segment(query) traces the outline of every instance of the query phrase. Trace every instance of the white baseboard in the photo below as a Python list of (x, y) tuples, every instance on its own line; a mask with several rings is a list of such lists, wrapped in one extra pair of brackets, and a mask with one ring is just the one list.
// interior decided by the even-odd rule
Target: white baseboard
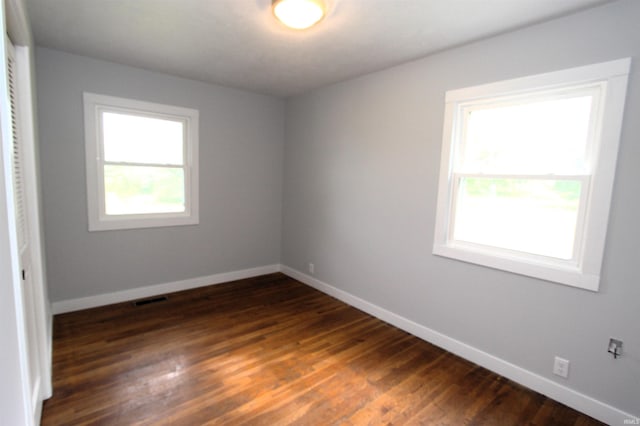
[(474, 363), (557, 401), (607, 424), (614, 425), (620, 425), (634, 421), (638, 424), (637, 417), (532, 372), (443, 334), (394, 313), (287, 266), (281, 264), (281, 271), (285, 274), (373, 316)]
[(276, 272), (280, 271), (280, 265), (276, 264), (242, 270), (216, 274), (207, 276), (142, 287), (110, 293), (67, 300), (60, 301), (52, 303), (52, 308), (53, 314), (59, 314), (101, 306), (144, 298), (157, 295), (228, 282)]

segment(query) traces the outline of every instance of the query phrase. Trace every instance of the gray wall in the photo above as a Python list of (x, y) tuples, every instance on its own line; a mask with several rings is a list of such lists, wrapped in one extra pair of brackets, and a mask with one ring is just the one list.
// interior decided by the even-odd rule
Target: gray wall
[[(640, 415), (640, 309), (639, 202), (640, 117), (640, 1), (626, 0), (451, 50), (414, 62), (321, 89), (289, 100), (287, 107), (283, 221), (283, 264), (306, 273), (308, 262), (314, 262), (316, 278), (430, 328), (631, 413)], [(432, 255), (445, 91), (458, 88), (625, 57), (634, 57), (629, 87), (600, 292), (594, 293)], [(554, 354), (571, 360), (570, 378), (566, 381), (551, 374)], [(605, 350), (610, 336), (624, 339), (625, 355), (616, 361)]]
[[(46, 252), (50, 297), (53, 302), (278, 263), (280, 255), (284, 102), (280, 99), (239, 90), (192, 81), (47, 49), (36, 51), (39, 126)], [(85, 172), (82, 97), (84, 91), (193, 108), (200, 110), (200, 225), (116, 231), (88, 232)]]

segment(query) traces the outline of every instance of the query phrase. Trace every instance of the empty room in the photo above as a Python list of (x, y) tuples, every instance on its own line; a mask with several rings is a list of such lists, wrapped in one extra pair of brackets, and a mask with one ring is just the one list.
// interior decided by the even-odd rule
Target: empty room
[(69, 425), (640, 425), (640, 167), (640, 0), (2, 0), (2, 40), (0, 198), (0, 426)]

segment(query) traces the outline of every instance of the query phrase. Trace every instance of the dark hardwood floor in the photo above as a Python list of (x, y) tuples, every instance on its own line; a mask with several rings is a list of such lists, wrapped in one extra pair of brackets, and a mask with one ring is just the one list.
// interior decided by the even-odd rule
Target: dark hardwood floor
[(210, 287), (170, 294), (168, 301), (136, 307), (126, 303), (55, 316), (54, 323), (54, 396), (44, 404), (42, 425), (200, 425), (204, 424), (301, 425), (525, 425), (595, 425), (601, 423), (440, 349), (279, 273)]

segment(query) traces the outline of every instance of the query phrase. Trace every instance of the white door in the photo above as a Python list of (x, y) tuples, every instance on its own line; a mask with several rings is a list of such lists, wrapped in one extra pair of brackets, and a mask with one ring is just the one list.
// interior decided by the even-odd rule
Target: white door
[(12, 44), (7, 40), (7, 51), (8, 67), (7, 72), (11, 109), (12, 145), (12, 163), (13, 185), (15, 202), (17, 235), (22, 284), (22, 297), (26, 337), (29, 372), (29, 384), (33, 409), (39, 411), (42, 372), (40, 366), (40, 355), (44, 349), (41, 345), (36, 301), (37, 297), (31, 277), (30, 242), (27, 199), (25, 190), (24, 143), (21, 133), (19, 106), (20, 93), (18, 89), (16, 69), (15, 50)]

